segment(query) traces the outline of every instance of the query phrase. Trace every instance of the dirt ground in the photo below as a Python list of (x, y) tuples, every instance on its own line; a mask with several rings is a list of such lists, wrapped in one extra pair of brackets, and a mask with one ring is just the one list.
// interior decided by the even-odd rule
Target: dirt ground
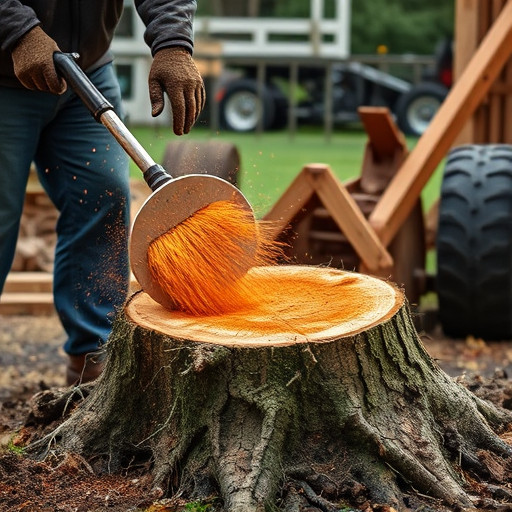
[[(25, 425), (31, 408), (31, 397), (41, 391), (64, 386), (65, 357), (61, 347), (65, 336), (56, 316), (0, 316), (0, 512), (73, 512), (120, 511), (172, 512), (184, 510), (195, 512), (218, 510), (214, 504), (186, 504), (177, 499), (165, 499), (151, 494), (147, 479), (147, 467), (130, 468), (124, 474), (108, 475), (95, 475), (87, 461), (71, 455), (63, 459), (50, 458), (42, 462), (30, 460), (20, 454), (19, 444), (23, 444), (23, 437), (30, 434), (30, 425)], [(435, 313), (429, 312), (419, 325), (419, 331), (427, 350), (445, 372), (465, 384), (476, 394), (506, 408), (512, 409), (512, 386), (509, 378), (512, 374), (512, 340), (492, 343), (477, 339), (454, 340), (445, 337), (435, 320)], [(419, 501), (411, 510), (427, 512), (446, 510), (432, 501)], [(364, 501), (357, 510), (385, 512), (390, 510)], [(308, 508), (307, 512), (322, 512), (322, 508)], [(501, 511), (512, 510), (512, 505), (504, 505)], [(430, 326), (425, 332), (420, 325)], [(345, 507), (343, 511), (355, 510)]]

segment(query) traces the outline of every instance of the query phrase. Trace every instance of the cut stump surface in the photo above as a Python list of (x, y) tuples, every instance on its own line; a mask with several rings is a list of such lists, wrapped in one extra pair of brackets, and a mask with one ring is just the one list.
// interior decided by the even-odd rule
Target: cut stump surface
[(472, 506), (472, 483), (492, 480), (494, 490), (506, 483), (511, 449), (498, 435), (512, 422), (512, 414), (478, 398), (446, 375), (426, 352), (415, 330), (404, 294), (396, 286), (376, 278), (327, 268), (282, 266), (253, 269), (248, 277), (254, 280), (255, 300), (252, 309), (214, 317), (194, 317), (164, 309), (142, 292), (134, 294), (118, 317), (107, 347), (107, 368), (81, 406), (49, 436), (31, 446), (31, 451), (43, 456), (47, 449), (76, 452), (87, 457), (104, 458), (106, 468), (114, 471), (135, 458), (152, 460), (153, 486), (194, 499), (219, 494), (225, 512), (262, 512), (270, 502), (292, 512), (310, 505), (325, 510), (339, 510), (341, 500), (364, 491), (371, 500), (405, 510), (408, 497), (418, 492), (457, 506)]
[(363, 274), (341, 272), (334, 269), (299, 266), (253, 268), (248, 278), (255, 283), (254, 288), (258, 293), (250, 309), (214, 316), (193, 316), (164, 308), (143, 293), (133, 298), (126, 308), (126, 315), (137, 325), (178, 339), (232, 346), (254, 347), (268, 345), (272, 346), (324, 341), (353, 335), (384, 321), (395, 313), (403, 303), (403, 295), (390, 284)]

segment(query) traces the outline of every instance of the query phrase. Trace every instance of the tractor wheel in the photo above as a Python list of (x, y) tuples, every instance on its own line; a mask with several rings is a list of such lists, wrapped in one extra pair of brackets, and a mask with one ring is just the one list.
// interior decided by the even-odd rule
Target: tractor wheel
[(512, 339), (512, 145), (466, 145), (453, 149), (447, 159), (441, 192), (437, 246), (437, 286), (440, 320), (445, 334), (455, 337), (477, 336), (489, 340)]
[(271, 129), (275, 121), (276, 111), (273, 95), (266, 85), (261, 92), (261, 98), (258, 92), (258, 86), (256, 81), (251, 79), (240, 79), (228, 85), (220, 102), (219, 107), (220, 124), (225, 129), (237, 132), (248, 132), (255, 131), (261, 121), (263, 130)]
[(447, 95), (448, 89), (441, 84), (425, 82), (413, 87), (410, 91), (402, 95), (399, 99), (395, 108), (398, 126), (406, 135), (421, 136), (425, 131)]

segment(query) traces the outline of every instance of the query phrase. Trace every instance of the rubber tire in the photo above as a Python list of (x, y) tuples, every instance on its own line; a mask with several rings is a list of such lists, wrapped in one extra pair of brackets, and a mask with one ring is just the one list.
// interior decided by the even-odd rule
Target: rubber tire
[[(243, 120), (245, 114), (239, 109), (240, 103), (237, 103), (237, 98), (241, 98), (245, 95), (246, 100), (253, 101), (255, 105), (260, 102), (258, 95), (258, 86), (256, 81), (251, 79), (241, 79), (232, 82), (227, 86), (223, 97), (219, 104), (219, 116), (220, 126), (225, 129), (236, 132), (250, 132), (254, 131), (258, 128), (259, 116), (253, 116), (251, 111), (247, 114), (248, 121), (244, 124)], [(261, 103), (263, 112), (262, 129), (267, 131), (273, 127), (275, 119), (275, 103), (272, 92), (264, 85), (262, 92)], [(230, 114), (231, 108), (239, 114), (240, 123), (237, 123), (236, 118)]]
[(395, 111), (398, 126), (405, 135), (421, 136), (428, 126), (430, 119), (434, 116), (437, 111), (433, 112), (429, 120), (425, 120), (424, 124), (421, 128), (411, 120), (411, 115), (414, 114), (413, 108), (418, 102), (428, 100), (426, 101), (442, 103), (448, 94), (448, 89), (443, 85), (433, 82), (425, 82), (412, 87), (409, 91), (400, 96), (396, 104)]
[(197, 141), (182, 140), (178, 141), (173, 141), (167, 144), (162, 163), (163, 167), (174, 177), (178, 177), (189, 174), (209, 174), (224, 179), (237, 187), (238, 182), (238, 175), (241, 165), (239, 152), (236, 146), (231, 143), (212, 140), (213, 141)]
[(440, 321), (445, 334), (454, 337), (463, 338), (470, 335), (488, 340), (512, 339), (512, 145), (466, 145), (453, 149), (448, 156), (442, 183), (437, 240), (437, 287)]
[(275, 130), (279, 130), (285, 128), (288, 124), (288, 114), (289, 106), (287, 97), (283, 93), (278, 87), (273, 84), (269, 85), (269, 92), (272, 96), (273, 105), (274, 113), (272, 124), (270, 129)]

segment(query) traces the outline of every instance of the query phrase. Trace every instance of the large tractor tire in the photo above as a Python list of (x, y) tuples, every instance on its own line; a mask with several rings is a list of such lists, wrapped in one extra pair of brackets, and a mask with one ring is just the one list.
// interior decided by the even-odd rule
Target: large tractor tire
[(454, 337), (464, 337), (471, 335), (489, 340), (512, 339), (512, 145), (466, 145), (453, 149), (448, 157), (442, 183), (437, 241), (437, 286), (440, 320), (445, 334)]

